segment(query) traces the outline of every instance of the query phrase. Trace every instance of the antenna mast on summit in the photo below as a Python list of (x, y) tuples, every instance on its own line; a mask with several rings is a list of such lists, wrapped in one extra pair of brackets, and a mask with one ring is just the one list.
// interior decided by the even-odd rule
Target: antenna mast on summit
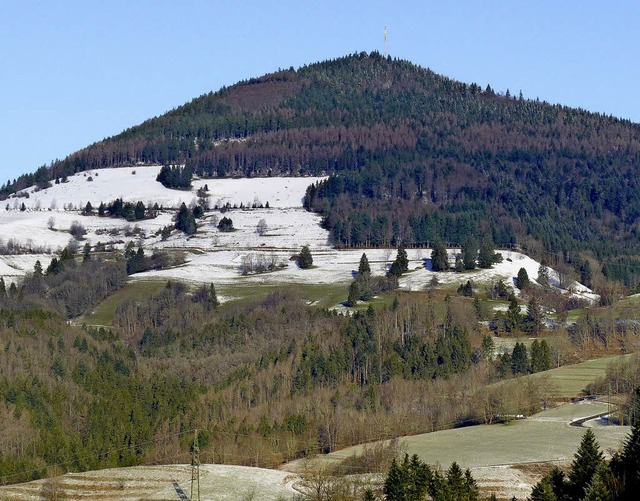
[(388, 51), (387, 50), (388, 31), (386, 24), (383, 32), (384, 36), (384, 56), (386, 59)]

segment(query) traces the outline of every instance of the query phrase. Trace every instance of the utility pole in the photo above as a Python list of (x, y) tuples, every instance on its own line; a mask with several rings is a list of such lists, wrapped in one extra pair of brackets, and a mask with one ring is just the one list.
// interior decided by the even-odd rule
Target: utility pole
[[(200, 494), (199, 473), (200, 461), (198, 437), (198, 430), (196, 429), (194, 433), (194, 439), (192, 451), (191, 470), (191, 494), (190, 501), (200, 501)], [(195, 498), (194, 495), (194, 486), (195, 488)]]

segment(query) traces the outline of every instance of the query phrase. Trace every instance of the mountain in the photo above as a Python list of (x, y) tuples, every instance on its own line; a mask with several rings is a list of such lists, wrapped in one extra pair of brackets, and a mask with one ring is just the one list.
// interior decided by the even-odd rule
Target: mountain
[(640, 279), (640, 236), (637, 223), (640, 213), (640, 186), (636, 173), (640, 163), (640, 125), (625, 120), (515, 96), (496, 94), (491, 88), (457, 82), (405, 61), (386, 58), (375, 52), (359, 54), (266, 75), (200, 97), (165, 114), (88, 147), (51, 166), (2, 187), (4, 195), (33, 183), (45, 185), (48, 181), (88, 169), (143, 164), (184, 163), (202, 176), (332, 175), (307, 193), (306, 207), (322, 214), (337, 246), (349, 247), (394, 245), (427, 246), (437, 239), (459, 245), (470, 239), (491, 239), (502, 247), (518, 246), (552, 263), (567, 262), (578, 268), (588, 259), (596, 263), (608, 278), (621, 279), (634, 286)]

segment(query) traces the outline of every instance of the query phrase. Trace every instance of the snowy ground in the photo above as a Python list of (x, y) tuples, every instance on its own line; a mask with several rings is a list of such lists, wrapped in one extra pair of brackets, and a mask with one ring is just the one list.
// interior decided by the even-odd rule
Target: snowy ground
[[(190, 499), (191, 493), (191, 467), (187, 465), (168, 465), (166, 466), (146, 466), (103, 470), (80, 473), (72, 473), (52, 479), (42, 480), (22, 484), (0, 487), (0, 499), (8, 501), (22, 501), (48, 499), (101, 500), (107, 501), (136, 500), (167, 500)], [(299, 481), (299, 477), (286, 472), (251, 467), (206, 464), (200, 467), (200, 499), (215, 501), (250, 499), (270, 500), (291, 499), (296, 492), (293, 487), (294, 483)], [(51, 497), (54, 486), (58, 497)]]
[[(383, 275), (395, 257), (395, 250), (379, 249), (337, 250), (331, 244), (328, 232), (321, 227), (319, 216), (302, 209), (302, 200), (307, 186), (322, 178), (195, 179), (191, 190), (172, 190), (165, 188), (155, 180), (160, 166), (96, 170), (71, 176), (68, 181), (40, 191), (28, 188), (29, 197), (10, 198), (0, 212), (0, 246), (18, 246), (29, 249), (30, 253), (0, 256), (0, 274), (7, 282), (14, 281), (33, 269), (36, 259), (46, 268), (52, 256), (74, 240), (68, 230), (76, 220), (88, 231), (84, 240), (75, 243), (81, 247), (88, 241), (93, 247), (99, 243), (122, 249), (130, 240), (142, 246), (148, 255), (157, 249), (186, 250), (186, 265), (171, 269), (136, 274), (133, 280), (173, 279), (224, 286), (255, 284), (347, 284), (353, 277), (362, 253), (366, 251), (374, 275)], [(439, 283), (454, 285), (470, 280), (488, 284), (501, 278), (510, 287), (520, 268), (525, 268), (532, 281), (538, 274), (539, 262), (515, 251), (501, 251), (504, 261), (491, 269), (460, 273), (435, 273), (431, 271), (431, 249), (409, 249), (410, 271), (400, 281), (401, 288), (407, 290), (425, 290), (436, 276)], [(193, 204), (197, 201), (197, 190), (207, 184), (210, 206), (230, 204), (244, 207), (269, 203), (269, 208), (237, 209), (226, 212), (210, 211), (199, 221), (197, 233), (190, 238), (175, 230), (166, 242), (161, 240), (159, 233), (162, 228), (171, 224), (180, 203)], [(131, 223), (121, 219), (81, 215), (80, 210), (90, 201), (94, 208), (118, 198), (134, 202), (141, 200), (147, 205), (157, 204), (164, 208), (156, 218)], [(264, 274), (242, 276), (239, 266), (248, 259), (277, 263), (282, 269)], [(314, 268), (307, 270), (300, 270), (290, 258), (308, 244), (314, 257)], [(217, 230), (216, 221), (226, 216), (232, 219), (236, 231), (224, 233)], [(577, 283), (574, 289), (589, 299), (595, 296)], [(266, 222), (267, 232), (261, 236), (255, 230), (262, 219)], [(451, 265), (460, 249), (449, 249)], [(557, 276), (551, 271), (551, 279), (557, 283)], [(19, 210), (24, 202), (25, 211)]]

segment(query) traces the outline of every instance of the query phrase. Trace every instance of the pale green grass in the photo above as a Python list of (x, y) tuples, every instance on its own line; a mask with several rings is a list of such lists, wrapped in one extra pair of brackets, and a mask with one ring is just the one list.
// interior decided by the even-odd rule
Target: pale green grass
[[(465, 468), (517, 464), (532, 462), (559, 462), (571, 460), (586, 429), (568, 425), (570, 421), (607, 411), (607, 404), (589, 401), (575, 404), (567, 404), (559, 408), (543, 412), (526, 419), (513, 421), (508, 424), (484, 425), (446, 430), (402, 438), (408, 454), (416, 454), (424, 461), (430, 464), (439, 464), (446, 467), (455, 461)], [(630, 431), (630, 427), (611, 426), (592, 428), (603, 451), (619, 449)], [(363, 445), (351, 447), (317, 459), (322, 463), (333, 464), (339, 461), (362, 452)]]
[(592, 383), (605, 375), (608, 367), (611, 363), (616, 362), (631, 357), (632, 353), (626, 355), (610, 356), (552, 369), (548, 371), (530, 375), (524, 377), (533, 378), (548, 377), (551, 385), (551, 393), (554, 398), (565, 399), (577, 396), (584, 392), (588, 384)]
[(124, 300), (140, 300), (154, 295), (160, 292), (166, 285), (166, 281), (150, 280), (140, 281), (129, 282), (123, 287), (111, 295), (103, 301), (91, 312), (79, 318), (74, 322), (78, 324), (99, 325), (109, 326), (113, 320), (117, 308)]

